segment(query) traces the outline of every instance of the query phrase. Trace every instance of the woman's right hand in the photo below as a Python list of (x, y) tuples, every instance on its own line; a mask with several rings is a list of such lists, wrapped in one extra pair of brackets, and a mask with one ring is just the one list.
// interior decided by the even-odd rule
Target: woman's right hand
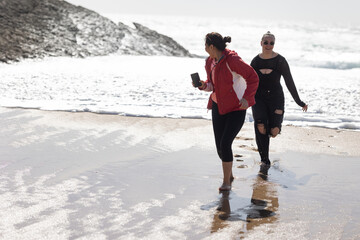
[[(201, 86), (198, 87), (198, 89), (202, 90), (207, 87), (206, 86), (206, 85), (205, 81), (200, 80)], [(194, 84), (195, 83), (192, 83), (193, 87), (195, 87)]]

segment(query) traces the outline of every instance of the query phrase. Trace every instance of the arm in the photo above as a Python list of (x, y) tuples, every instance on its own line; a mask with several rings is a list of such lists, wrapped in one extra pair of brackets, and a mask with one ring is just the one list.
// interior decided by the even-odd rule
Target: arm
[(211, 72), (210, 68), (211, 64), (211, 60), (209, 56), (206, 60), (205, 68), (207, 75), (207, 80), (205, 81), (200, 81), (202, 85), (199, 87), (197, 88), (200, 90), (206, 91), (208, 92), (213, 91), (213, 85), (210, 79), (210, 72)]
[(228, 63), (231, 70), (243, 77), (246, 82), (246, 88), (243, 97), (248, 103), (248, 106), (251, 106), (255, 104), (255, 100), (254, 97), (258, 88), (259, 80), (258, 76), (256, 72), (251, 66), (247, 64), (238, 56), (233, 56), (229, 59)]
[(285, 58), (283, 58), (280, 67), (280, 69), (285, 81), (285, 83), (295, 102), (300, 106), (304, 108), (306, 105), (305, 103), (301, 101), (299, 96), (294, 82), (291, 74), (289, 66)]

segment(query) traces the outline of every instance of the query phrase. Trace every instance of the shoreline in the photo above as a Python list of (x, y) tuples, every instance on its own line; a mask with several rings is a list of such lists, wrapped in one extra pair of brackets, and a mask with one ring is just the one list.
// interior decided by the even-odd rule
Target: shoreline
[[(99, 112), (87, 110), (82, 111), (76, 110), (60, 110), (42, 109), (38, 107), (32, 107), (10, 106), (0, 106), (0, 108), (7, 109), (16, 109), (31, 110), (49, 112), (78, 113), (76, 114), (85, 113), (99, 115), (112, 115), (122, 117), (148, 118), (152, 119), (153, 118), (158, 119), (156, 118), (165, 119), (175, 119), (182, 120), (180, 119), (198, 120), (202, 120), (211, 121), (211, 116), (208, 118), (201, 116), (180, 116), (176, 117), (164, 116), (146, 115), (130, 114), (122, 114), (118, 112), (106, 111)], [(321, 124), (321, 122), (318, 124), (312, 124), (305, 122), (308, 124), (297, 124), (290, 120), (285, 119), (282, 125), (290, 127), (309, 128), (316, 128), (343, 131), (351, 131), (360, 132), (360, 129), (350, 125), (349, 127), (331, 127), (325, 124)]]
[(246, 123), (233, 144), (234, 162), (233, 170), (235, 178), (231, 192), (219, 194), (217, 190), (222, 180), (221, 164), (215, 150), (211, 121), (199, 119), (176, 119), (129, 117), (88, 113), (53, 112), (34, 110), (0, 108), (1, 135), (0, 144), (0, 216), (3, 220), (0, 224), (0, 239), (18, 239), (30, 235), (37, 239), (70, 239), (74, 238), (95, 239), (228, 239), (243, 237), (247, 239), (355, 239), (359, 237), (360, 212), (357, 207), (360, 197), (355, 193), (360, 191), (359, 180), (360, 160), (357, 148), (360, 132), (325, 129), (284, 126), (281, 135), (271, 141), (270, 154), (272, 165), (266, 178), (259, 173), (259, 159), (255, 143), (252, 123)]
[[(309, 126), (298, 126), (290, 124), (283, 124), (281, 132), (278, 137), (270, 139), (270, 152), (278, 151), (283, 152), (287, 150), (290, 151), (302, 151), (312, 153), (323, 153), (333, 155), (360, 156), (360, 151), (357, 151), (358, 144), (356, 143), (360, 142), (360, 131), (356, 129), (336, 129), (327, 127)], [(41, 115), (41, 113), (52, 115), (63, 115), (68, 121), (77, 121), (81, 120), (92, 119), (91, 121), (104, 121), (102, 120), (113, 122), (120, 121), (131, 122), (132, 119), (134, 123), (150, 121), (158, 123), (162, 121), (169, 122), (184, 121), (192, 124), (180, 124), (183, 128), (188, 127), (204, 125), (211, 125), (211, 119), (197, 118), (178, 118), (147, 116), (136, 116), (129, 115), (125, 116), (114, 113), (78, 112), (74, 112), (62, 110), (43, 110), (35, 108), (9, 107), (0, 107), (0, 113), (7, 110), (16, 110), (31, 111), (36, 114), (37, 113)], [(241, 139), (254, 140), (255, 138), (253, 131), (253, 122), (245, 122), (243, 127), (241, 130), (237, 139)], [(283, 147), (284, 141), (286, 141), (292, 145), (285, 148)], [(301, 138), (297, 139), (297, 135), (301, 133)], [(255, 141), (250, 146), (256, 147)], [(76, 117), (82, 114), (85, 115), (82, 117)], [(295, 144), (298, 140), (301, 144)]]

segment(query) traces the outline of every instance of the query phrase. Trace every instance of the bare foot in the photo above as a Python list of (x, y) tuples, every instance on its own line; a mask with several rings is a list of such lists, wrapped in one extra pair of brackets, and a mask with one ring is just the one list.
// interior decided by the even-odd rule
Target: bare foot
[(224, 183), (219, 187), (219, 191), (230, 191), (231, 189), (231, 185), (228, 185)]

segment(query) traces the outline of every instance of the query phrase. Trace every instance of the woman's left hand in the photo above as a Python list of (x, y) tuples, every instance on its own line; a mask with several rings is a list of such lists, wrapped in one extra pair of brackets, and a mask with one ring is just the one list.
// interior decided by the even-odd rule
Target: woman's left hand
[(249, 105), (246, 99), (242, 98), (239, 103), (240, 107), (240, 109), (243, 109), (244, 110), (248, 108), (249, 106)]
[(304, 105), (306, 106), (302, 107), (303, 112), (307, 112), (308, 106), (309, 105)]

